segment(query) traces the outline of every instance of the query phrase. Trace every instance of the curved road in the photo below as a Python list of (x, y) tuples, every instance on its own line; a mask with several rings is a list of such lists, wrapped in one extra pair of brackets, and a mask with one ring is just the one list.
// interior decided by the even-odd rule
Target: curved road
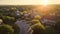
[(29, 34), (33, 31), (32, 30), (29, 25), (29, 23), (28, 25), (26, 20), (20, 20), (22, 21), (17, 21), (16, 23), (20, 28), (20, 34)]

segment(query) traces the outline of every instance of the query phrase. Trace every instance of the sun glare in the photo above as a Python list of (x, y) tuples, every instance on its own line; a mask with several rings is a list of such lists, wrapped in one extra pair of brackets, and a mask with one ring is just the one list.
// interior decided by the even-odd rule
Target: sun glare
[(48, 6), (48, 0), (42, 0), (42, 5), (46, 6), (47, 4)]

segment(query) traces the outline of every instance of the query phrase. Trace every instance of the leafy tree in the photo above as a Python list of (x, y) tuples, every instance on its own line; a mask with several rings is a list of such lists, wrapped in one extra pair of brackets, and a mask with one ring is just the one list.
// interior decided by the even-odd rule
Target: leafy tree
[(15, 24), (15, 20), (16, 21), (14, 17), (6, 16), (2, 15), (0, 16), (3, 21), (4, 24), (8, 24), (8, 25), (12, 26), (13, 30), (14, 28), (14, 33), (12, 34), (19, 34), (20, 30), (19, 31), (20, 28)]
[(44, 31), (45, 34), (57, 34), (55, 30), (52, 28), (46, 28)]
[(42, 29), (37, 25), (34, 27), (33, 28), (33, 34), (44, 34), (44, 30)]
[(38, 26), (43, 29), (45, 29), (44, 25), (42, 25), (42, 23), (38, 20), (34, 19), (33, 21), (32, 19), (32, 25), (33, 23), (32, 27)]
[(12, 26), (8, 25), (0, 25), (0, 34), (13, 34), (14, 32), (14, 28), (13, 30)]
[(15, 18), (13, 17), (6, 16), (2, 16), (3, 22), (6, 24), (14, 24), (15, 20)]
[(54, 28), (58, 34), (60, 33), (60, 19), (57, 19), (56, 22), (56, 24)]
[(33, 22), (31, 23), (33, 23), (32, 27), (33, 31), (33, 34), (43, 34), (43, 32), (45, 29), (45, 27), (41, 24), (39, 20), (32, 20)]
[(11, 25), (14, 30), (14, 33), (12, 34), (19, 34), (20, 32), (20, 27), (19, 27), (15, 24), (13, 24)]

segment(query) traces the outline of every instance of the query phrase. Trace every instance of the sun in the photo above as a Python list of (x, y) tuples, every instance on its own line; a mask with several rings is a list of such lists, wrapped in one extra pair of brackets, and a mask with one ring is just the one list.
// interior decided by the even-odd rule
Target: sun
[(42, 0), (42, 5), (46, 6), (47, 4), (48, 6), (48, 0)]

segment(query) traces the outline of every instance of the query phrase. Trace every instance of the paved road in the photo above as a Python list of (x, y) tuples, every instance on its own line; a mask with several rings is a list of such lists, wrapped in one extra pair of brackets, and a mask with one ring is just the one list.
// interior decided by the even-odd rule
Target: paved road
[(28, 31), (28, 30), (31, 31), (31, 29), (29, 30), (30, 27), (29, 24), (28, 25), (26, 20), (20, 20), (22, 21), (17, 21), (16, 23), (20, 28), (20, 34), (29, 34)]

